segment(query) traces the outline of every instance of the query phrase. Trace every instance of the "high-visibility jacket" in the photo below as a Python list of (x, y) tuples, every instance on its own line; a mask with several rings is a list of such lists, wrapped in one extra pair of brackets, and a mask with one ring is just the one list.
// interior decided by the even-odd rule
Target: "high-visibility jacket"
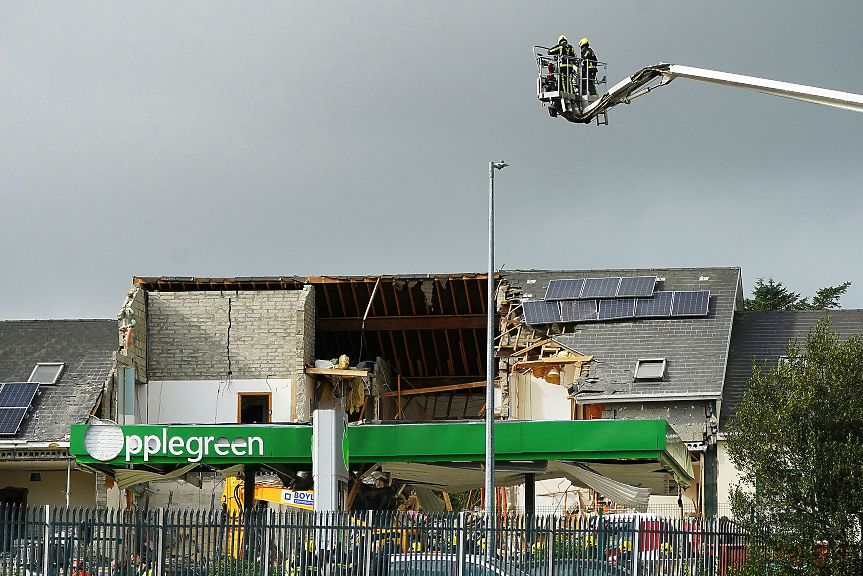
[(575, 58), (575, 52), (572, 46), (567, 43), (559, 44), (548, 50), (548, 54), (559, 56), (566, 58), (561, 58), (561, 68), (565, 67), (571, 69), (574, 63), (570, 58)]
[(597, 69), (597, 58), (593, 50), (587, 45), (581, 47), (581, 55), (583, 60), (587, 61), (587, 69), (594, 72), (594, 74)]

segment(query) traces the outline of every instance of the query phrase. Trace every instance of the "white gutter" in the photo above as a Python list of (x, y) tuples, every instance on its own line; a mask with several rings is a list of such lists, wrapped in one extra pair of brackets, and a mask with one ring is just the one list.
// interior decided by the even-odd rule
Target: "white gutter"
[(715, 394), (707, 395), (700, 393), (670, 393), (666, 394), (646, 394), (624, 395), (577, 396), (575, 396), (576, 404), (591, 404), (597, 401), (614, 402), (657, 402), (687, 400), (717, 400), (721, 399), (721, 394)]
[(0, 449), (9, 448), (18, 448), (40, 450), (69, 449), (70, 445), (70, 442), (32, 442), (17, 440), (0, 440)]

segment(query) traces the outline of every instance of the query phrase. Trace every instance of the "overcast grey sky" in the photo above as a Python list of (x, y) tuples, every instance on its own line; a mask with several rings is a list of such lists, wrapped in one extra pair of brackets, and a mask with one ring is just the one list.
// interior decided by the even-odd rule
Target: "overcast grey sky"
[(772, 277), (809, 296), (821, 286), (853, 281), (843, 307), (863, 307), (861, 114), (684, 80), (609, 112), (610, 126), (581, 126), (550, 118), (536, 99), (532, 45), (588, 36), (600, 60), (608, 61), (610, 84), (660, 60), (863, 94), (863, 2), (760, 1), (442, 2), (3, 2), (0, 6), (0, 319), (113, 317), (134, 276), (330, 275), (473, 272), (486, 269), (488, 160), (505, 159), (511, 166), (497, 176), (497, 265), (509, 268), (568, 268), (741, 266), (747, 295), (758, 277)]

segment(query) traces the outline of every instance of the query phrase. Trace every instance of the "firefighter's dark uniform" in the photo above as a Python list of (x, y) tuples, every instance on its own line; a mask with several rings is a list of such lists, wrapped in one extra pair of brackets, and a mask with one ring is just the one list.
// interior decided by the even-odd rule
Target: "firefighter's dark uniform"
[(560, 57), (560, 79), (561, 85), (558, 90), (569, 92), (573, 92), (572, 78), (573, 76), (573, 69), (575, 65), (575, 52), (572, 46), (564, 41), (548, 50), (548, 54)]
[(581, 84), (583, 89), (582, 94), (588, 94), (591, 96), (597, 96), (595, 81), (597, 73), (597, 58), (589, 44), (582, 44), (581, 49), (582, 65), (585, 69), (585, 73), (586, 87), (584, 82)]

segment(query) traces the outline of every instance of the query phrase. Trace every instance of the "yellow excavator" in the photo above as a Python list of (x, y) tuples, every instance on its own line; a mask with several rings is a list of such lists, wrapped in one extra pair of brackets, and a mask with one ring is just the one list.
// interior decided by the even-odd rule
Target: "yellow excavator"
[[(228, 540), (229, 544), (229, 553), (232, 557), (241, 558), (243, 553), (243, 521), (244, 483), (241, 479), (229, 476), (226, 480), (222, 498), (222, 502), (233, 519), (229, 524), (233, 526), (231, 535)], [(298, 491), (287, 489), (278, 484), (270, 482), (255, 482), (255, 501), (265, 501), (311, 511), (314, 505), (314, 496), (313, 491)], [(396, 550), (407, 552), (411, 542), (422, 532), (417, 529), (410, 527), (395, 526), (373, 529), (372, 533), (375, 540), (379, 541), (381, 545), (390, 545)], [(358, 520), (356, 524), (365, 526), (366, 522)]]
[[(236, 558), (241, 558), (243, 553), (243, 523), (244, 481), (235, 477), (228, 477), (226, 481), (221, 501), (232, 519), (229, 524), (231, 532), (228, 539), (229, 554)], [(285, 488), (279, 484), (268, 482), (256, 482), (254, 493), (255, 501), (265, 501), (305, 510), (313, 510), (314, 498), (312, 491), (296, 491)]]
[[(255, 501), (264, 501), (307, 510), (313, 510), (314, 504), (314, 496), (312, 491), (296, 491), (285, 488), (279, 484), (268, 482), (257, 481), (255, 485), (254, 495)], [(244, 481), (235, 477), (228, 477), (225, 483), (225, 487), (222, 497), (222, 504), (226, 506), (229, 513), (236, 515), (243, 513), (244, 491)]]

